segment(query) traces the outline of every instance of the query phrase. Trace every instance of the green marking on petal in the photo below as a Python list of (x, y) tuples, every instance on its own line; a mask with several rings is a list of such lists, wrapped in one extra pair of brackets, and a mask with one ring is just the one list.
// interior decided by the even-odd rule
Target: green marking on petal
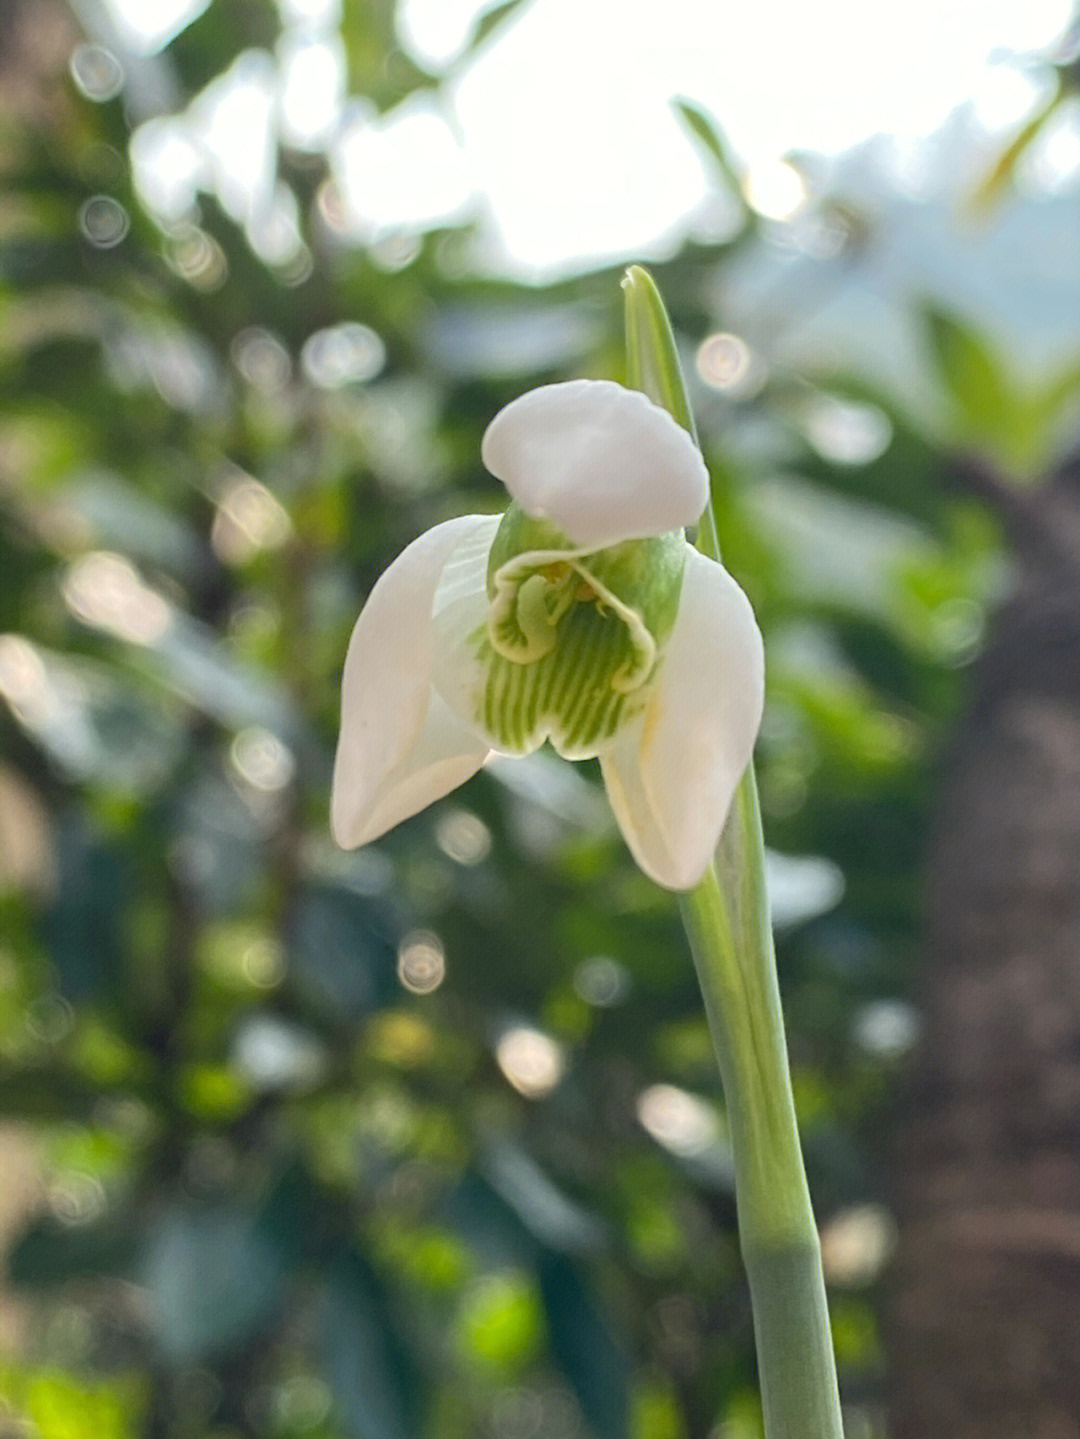
[(677, 614), (687, 545), (680, 530), (591, 552), (573, 547), (549, 522), (532, 520), (512, 504), (491, 546), (488, 573), (489, 612), (487, 624), (472, 639), (484, 676), (476, 715), (496, 746), (510, 752), (526, 753), (548, 739), (568, 759), (594, 756), (645, 704), (661, 651)]
[(625, 604), (586, 567), (576, 567), (584, 582), (595, 598), (594, 603), (602, 617), (609, 611), (625, 626), (632, 656), (611, 676), (610, 683), (612, 688), (621, 693), (630, 693), (647, 680), (653, 669), (657, 655), (657, 642), (648, 629), (640, 612), (632, 606)]
[(539, 658), (555, 645), (557, 624), (574, 601), (575, 576), (562, 551), (541, 551), (528, 553), (506, 562), (492, 577), (493, 592), (488, 627), (492, 645), (497, 652), (519, 663), (528, 663)]

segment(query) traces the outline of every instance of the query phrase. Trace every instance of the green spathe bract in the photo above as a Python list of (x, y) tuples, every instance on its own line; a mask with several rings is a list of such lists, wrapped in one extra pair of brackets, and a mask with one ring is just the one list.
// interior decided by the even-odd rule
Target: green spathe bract
[(551, 522), (528, 517), (515, 502), (504, 516), (491, 547), (486, 584), (490, 603), (486, 626), (474, 636), (485, 677), (477, 719), (500, 749), (524, 754), (547, 738), (566, 758), (589, 758), (644, 706), (645, 688), (662, 659), (662, 647), (676, 620), (686, 555), (684, 536), (680, 530), (591, 551), (573, 546)]
[[(764, 844), (752, 762), (741, 775), (717, 851), (697, 883), (682, 895), (681, 907), (719, 1063), (731, 1132), (741, 1247), (751, 1294), (766, 1439), (844, 1439), (818, 1236), (803, 1164), (788, 1064), (765, 881)], [(660, 296), (648, 273), (634, 265), (624, 280), (629, 378), (693, 434), (693, 421), (672, 331)], [(711, 506), (706, 506), (698, 528), (698, 548), (719, 561), (719, 548)]]

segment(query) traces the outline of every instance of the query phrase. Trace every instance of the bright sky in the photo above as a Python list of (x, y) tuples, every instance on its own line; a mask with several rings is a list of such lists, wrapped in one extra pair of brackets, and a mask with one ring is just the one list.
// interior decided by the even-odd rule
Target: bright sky
[[(415, 99), (377, 119), (361, 105), (340, 109), (343, 67), (336, 34), (337, 0), (278, 0), (289, 31), (274, 57), (250, 54), (193, 104), (184, 124), (161, 122), (135, 146), (144, 189), (168, 194), (168, 204), (179, 210), (191, 185), (209, 181), (228, 192), (233, 213), (266, 229), (274, 200), (266, 131), (276, 108), (296, 144), (329, 143), (347, 227), (369, 238), (463, 214), (485, 214), (507, 264), (528, 274), (545, 275), (597, 258), (655, 257), (688, 222), (708, 229), (709, 179), (700, 152), (672, 112), (671, 97), (686, 96), (714, 115), (754, 179), (761, 209), (782, 211), (798, 198), (797, 181), (779, 162), (793, 150), (837, 154), (878, 133), (894, 135), (901, 149), (931, 134), (958, 107), (968, 103), (987, 130), (1007, 130), (1030, 109), (1046, 80), (1021, 57), (1052, 48), (1073, 16), (1073, 0), (907, 0), (904, 6), (855, 0), (818, 0), (813, 6), (774, 0), (727, 6), (720, 0), (534, 0), (450, 80), (447, 110)], [(401, 0), (401, 43), (430, 68), (453, 66), (484, 0)], [(134, 49), (153, 50), (205, 5), (206, 0), (108, 0), (122, 38)], [(282, 248), (296, 218), (274, 212), (271, 241), (255, 236), (256, 248)]]

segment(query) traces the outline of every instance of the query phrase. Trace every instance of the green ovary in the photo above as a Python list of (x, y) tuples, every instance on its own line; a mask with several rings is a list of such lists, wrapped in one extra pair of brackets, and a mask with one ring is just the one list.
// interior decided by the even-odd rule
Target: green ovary
[(677, 614), (686, 546), (681, 532), (629, 542), (590, 554), (574, 549), (548, 527), (510, 513), (510, 534), (494, 546), (488, 587), (490, 607), (487, 626), (475, 636), (484, 676), (477, 718), (497, 747), (509, 752), (526, 753), (547, 739), (567, 758), (591, 757), (645, 706), (662, 647)]

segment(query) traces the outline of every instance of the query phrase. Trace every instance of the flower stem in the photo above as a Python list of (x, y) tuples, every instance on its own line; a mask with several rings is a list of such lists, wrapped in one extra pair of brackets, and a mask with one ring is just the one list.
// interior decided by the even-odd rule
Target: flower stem
[(716, 858), (702, 882), (682, 897), (682, 913), (718, 1058), (733, 1147), (741, 1250), (751, 1293), (765, 1429), (768, 1439), (843, 1439), (818, 1237), (798, 1138), (765, 890), (760, 817), (752, 768), (742, 779)]
[[(720, 1068), (734, 1156), (740, 1244), (751, 1295), (766, 1439), (844, 1439), (817, 1230), (812, 1211), (797, 1128), (775, 963), (764, 864), (764, 845), (753, 764), (742, 777), (714, 862), (698, 886), (681, 897), (681, 908)], [(656, 287), (646, 271), (635, 265), (624, 279), (629, 383), (663, 406), (697, 439), (670, 323)], [(698, 525), (697, 548), (719, 562), (720, 554), (711, 504)]]

